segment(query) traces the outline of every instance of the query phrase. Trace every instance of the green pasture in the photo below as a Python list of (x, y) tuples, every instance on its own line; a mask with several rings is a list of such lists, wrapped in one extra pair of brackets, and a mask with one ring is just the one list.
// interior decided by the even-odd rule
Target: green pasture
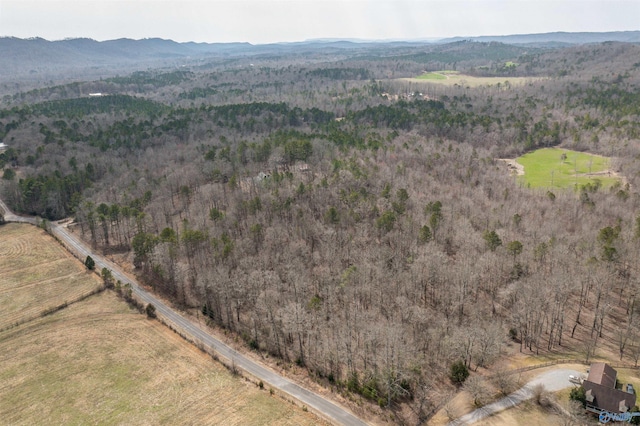
[(477, 77), (461, 74), (455, 71), (439, 71), (426, 73), (414, 78), (400, 78), (399, 81), (404, 81), (428, 85), (437, 84), (447, 86), (458, 86), (468, 88), (497, 86), (495, 87), (507, 89), (513, 86), (520, 86), (536, 80), (540, 80), (540, 78), (524, 77)]
[(422, 80), (443, 80), (447, 79), (447, 77), (441, 73), (429, 72), (431, 73), (425, 73), (415, 78)]
[(603, 187), (609, 187), (617, 183), (618, 179), (609, 175), (607, 171), (610, 166), (610, 158), (585, 153), (556, 148), (545, 148), (528, 153), (515, 160), (524, 167), (524, 175), (519, 178), (526, 185), (532, 188), (571, 188), (590, 183), (595, 184), (598, 179)]

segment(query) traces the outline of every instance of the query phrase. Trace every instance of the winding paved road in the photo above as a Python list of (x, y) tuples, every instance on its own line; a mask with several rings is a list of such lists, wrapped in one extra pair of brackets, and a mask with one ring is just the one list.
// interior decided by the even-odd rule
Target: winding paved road
[[(110, 269), (115, 279), (125, 283), (130, 283), (134, 294), (146, 304), (151, 302), (156, 308), (156, 313), (175, 326), (192, 341), (201, 342), (220, 356), (226, 358), (238, 368), (257, 378), (266, 384), (289, 395), (308, 407), (314, 412), (335, 424), (365, 426), (366, 423), (345, 409), (287, 379), (244, 356), (195, 325), (138, 285), (135, 280), (128, 276), (115, 264), (95, 253), (72, 235), (63, 226), (51, 221), (51, 231), (58, 238), (63, 241), (67, 248), (81, 259), (89, 255), (95, 260), (97, 270), (104, 268)], [(28, 223), (36, 225), (39, 221), (33, 217), (18, 216), (12, 213), (0, 199), (0, 206), (4, 211), (5, 221)]]
[(573, 375), (579, 378), (583, 373), (570, 369), (555, 369), (541, 374), (519, 390), (493, 403), (485, 406), (463, 416), (449, 423), (448, 426), (453, 426), (470, 425), (494, 414), (515, 406), (533, 397), (533, 390), (536, 385), (542, 384), (546, 391), (555, 392), (575, 385), (569, 381), (569, 376)]

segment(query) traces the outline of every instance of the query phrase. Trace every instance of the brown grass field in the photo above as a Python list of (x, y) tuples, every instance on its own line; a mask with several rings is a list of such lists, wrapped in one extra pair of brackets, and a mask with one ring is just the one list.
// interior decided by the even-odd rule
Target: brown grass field
[[(92, 296), (50, 315), (37, 317), (22, 324), (0, 332), (0, 424), (22, 425), (43, 424), (214, 424), (237, 425), (306, 425), (323, 424), (316, 416), (288, 403), (251, 383), (233, 375), (226, 369), (164, 326), (132, 310), (112, 292), (106, 291)], [(48, 280), (69, 282), (66, 276), (80, 276), (74, 286), (92, 289), (99, 283), (98, 277), (84, 273), (84, 266), (61, 251), (55, 241), (29, 225), (7, 225), (0, 227), (0, 285), (3, 292), (0, 318), (4, 323), (7, 314), (14, 318), (21, 313), (19, 306), (28, 309), (39, 303), (46, 307), (57, 296), (52, 289), (47, 291), (48, 297), (41, 297), (38, 283)], [(13, 291), (29, 303), (16, 303), (11, 310), (5, 310), (5, 302), (12, 300)], [(19, 285), (17, 276), (38, 277), (30, 286)], [(34, 262), (34, 267), (28, 268), (28, 258)], [(5, 273), (8, 264), (17, 266)], [(67, 267), (50, 267), (63, 262)], [(8, 252), (13, 260), (6, 261)], [(47, 274), (40, 272), (47, 267)]]
[(518, 406), (502, 412), (483, 420), (482, 424), (489, 426), (526, 426), (535, 425), (558, 426), (563, 426), (570, 424), (566, 418), (550, 410), (543, 409), (535, 403), (531, 401), (526, 401)]
[(70, 303), (96, 291), (101, 285), (100, 279), (79, 266), (79, 262), (42, 230), (31, 225), (7, 224), (0, 228), (0, 305), (2, 309), (0, 316), (0, 331), (40, 316), (43, 312), (66, 303)]

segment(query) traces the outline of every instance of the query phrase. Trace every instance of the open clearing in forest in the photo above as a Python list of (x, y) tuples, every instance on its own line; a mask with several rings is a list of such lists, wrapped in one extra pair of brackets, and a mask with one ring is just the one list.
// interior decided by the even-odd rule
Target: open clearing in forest
[(408, 81), (416, 83), (435, 84), (450, 86), (456, 86), (472, 88), (484, 86), (495, 86), (507, 89), (511, 86), (520, 86), (532, 81), (540, 79), (539, 78), (521, 77), (478, 77), (466, 75), (453, 71), (439, 71), (426, 73), (414, 78), (403, 78), (398, 80)]
[[(0, 417), (3, 424), (22, 425), (40, 424), (45, 420), (49, 424), (155, 424), (308, 425), (323, 424), (317, 417), (290, 404), (251, 383), (233, 375), (226, 369), (157, 321), (151, 320), (131, 309), (110, 290), (92, 296), (48, 316), (39, 316), (32, 320), (0, 332)], [(37, 253), (47, 253), (48, 263), (56, 263), (54, 252), (66, 260), (66, 254), (59, 252), (57, 242), (30, 225), (7, 225), (0, 227), (0, 260), (18, 240), (37, 248)], [(77, 283), (92, 289), (99, 281), (97, 277), (85, 273), (83, 264), (76, 260), (57, 270), (59, 276), (49, 275), (50, 280), (76, 272), (85, 277)], [(27, 262), (22, 256), (15, 254), (15, 262), (24, 266)], [(39, 293), (38, 286), (29, 286), (32, 292)], [(0, 314), (2, 321), (7, 312), (3, 308)], [(0, 278), (6, 281), (3, 268)]]
[(78, 266), (78, 261), (59, 245), (43, 230), (29, 225), (7, 224), (0, 227), (0, 305), (2, 309), (0, 316), (0, 331), (40, 316), (44, 313), (66, 303), (71, 303), (94, 292), (100, 288), (101, 282), (95, 275)]
[(416, 78), (420, 80), (445, 80), (449, 77), (442, 72), (428, 72), (416, 77)]
[(517, 163), (524, 167), (524, 174), (518, 177), (524, 185), (533, 188), (572, 188), (586, 184), (599, 185), (606, 188), (612, 186), (620, 181), (616, 173), (610, 170), (610, 158), (581, 152), (557, 148), (544, 148), (526, 154), (516, 159)]

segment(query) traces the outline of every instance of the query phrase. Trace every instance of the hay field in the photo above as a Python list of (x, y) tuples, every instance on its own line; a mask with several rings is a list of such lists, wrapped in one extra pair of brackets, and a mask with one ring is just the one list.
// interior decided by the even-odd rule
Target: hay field
[(84, 267), (45, 232), (31, 225), (19, 224), (7, 224), (0, 227), (0, 331), (39, 316), (46, 311), (66, 303), (70, 303), (96, 291), (101, 285), (100, 278), (86, 271)]
[[(260, 390), (256, 385), (234, 376), (219, 364), (161, 324), (132, 310), (110, 290), (86, 298), (50, 315), (42, 316), (0, 332), (0, 424), (22, 425), (45, 424), (115, 424), (138, 425), (146, 424), (305, 425), (323, 424), (317, 417), (270, 394), (267, 389)], [(20, 241), (24, 244), (35, 244), (43, 249), (38, 253), (56, 253), (57, 244), (26, 225), (0, 226), (0, 244), (6, 253)], [(68, 274), (72, 271), (80, 272), (90, 284), (78, 282), (90, 288), (97, 282), (91, 275), (84, 275), (82, 262), (75, 261), (66, 270), (57, 268), (58, 274)], [(20, 255), (13, 255), (17, 264), (24, 262)], [(51, 254), (47, 263), (57, 263)], [(37, 287), (30, 286), (31, 292), (38, 293)], [(0, 318), (7, 314), (2, 308)], [(0, 275), (4, 279), (4, 268)]]

